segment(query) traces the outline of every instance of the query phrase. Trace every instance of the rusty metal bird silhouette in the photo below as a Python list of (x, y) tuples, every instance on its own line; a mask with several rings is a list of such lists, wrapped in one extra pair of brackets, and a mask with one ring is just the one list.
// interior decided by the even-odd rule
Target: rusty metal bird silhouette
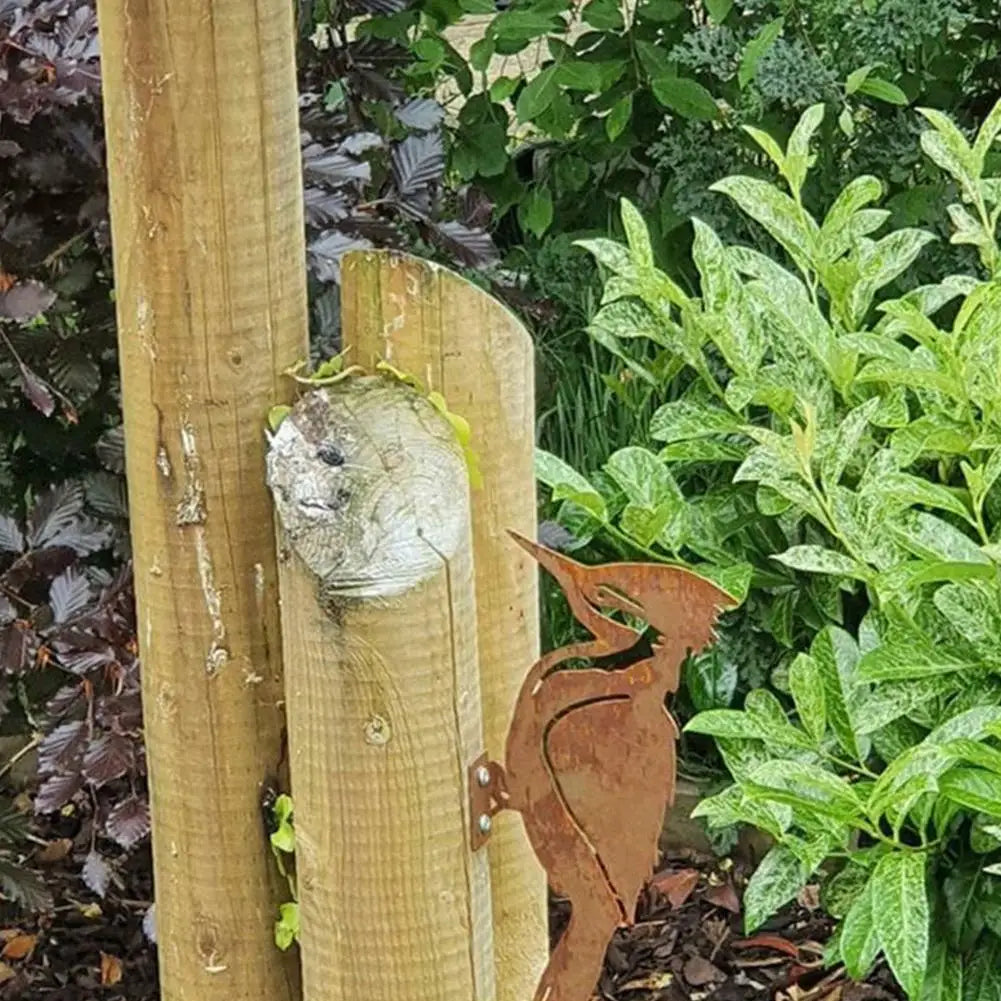
[[(553, 889), (571, 902), (571, 919), (541, 978), (534, 1001), (588, 1001), (599, 977), (606, 949), (617, 927), (633, 924), (638, 897), (654, 868), (665, 811), (673, 804), (677, 728), (665, 705), (666, 696), (678, 688), (682, 663), (689, 653), (700, 651), (712, 641), (717, 615), (737, 602), (711, 582), (684, 568), (659, 564), (621, 563), (587, 566), (512, 532), (512, 536), (560, 585), (576, 618), (594, 637), (548, 653), (532, 666), (518, 695), (502, 763), (488, 763), (493, 789), (491, 811), (508, 808), (520, 812), (528, 837)], [(572, 662), (620, 655), (636, 646), (643, 633), (605, 613), (621, 612), (647, 623), (657, 635), (650, 656), (623, 668), (576, 667)]]

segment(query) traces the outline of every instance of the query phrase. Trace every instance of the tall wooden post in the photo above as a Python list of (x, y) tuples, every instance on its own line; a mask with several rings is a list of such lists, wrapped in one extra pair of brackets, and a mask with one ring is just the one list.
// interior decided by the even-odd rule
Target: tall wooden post
[(489, 872), (485, 855), (472, 852), (466, 768), (482, 744), (468, 489), (464, 458), (450, 426), (428, 401), (406, 386), (375, 376), (312, 392), (299, 401), (274, 436), (267, 464), (279, 520), (281, 597), (300, 909), (304, 995), (311, 1001), (361, 1001), (395, 997), (409, 1001), (494, 1001)]
[[(452, 272), (410, 256), (387, 252), (358, 252), (347, 256), (342, 269), (344, 342), (351, 362), (370, 367), (381, 359), (423, 380), (428, 388), (442, 392), (450, 408), (469, 421), (484, 483), (472, 495), (476, 596), (485, 750), (497, 760), (502, 760), (512, 711), (526, 671), (539, 655), (537, 568), (506, 533), (510, 528), (534, 539), (537, 507), (533, 465), (535, 415), (533, 350), (529, 334), (513, 314), (495, 299)], [(498, 1001), (521, 1001), (532, 996), (548, 955), (546, 878), (532, 851), (517, 814), (505, 812), (496, 817), (488, 848), (491, 874)]]
[(297, 979), (272, 942), (278, 898), (258, 808), (259, 783), (281, 758), (282, 692), (272, 507), (265, 483), (263, 417), (290, 389), (279, 373), (307, 351), (302, 202), (292, 10), (289, 0), (98, 0), (125, 429), (151, 789), (159, 958), (163, 1001), (292, 1001)]

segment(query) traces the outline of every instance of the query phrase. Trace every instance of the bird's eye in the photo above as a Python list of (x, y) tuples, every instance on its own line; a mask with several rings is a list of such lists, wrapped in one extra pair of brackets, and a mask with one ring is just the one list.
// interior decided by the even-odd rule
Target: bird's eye
[(328, 441), (320, 443), (315, 454), (317, 459), (332, 467), (339, 467), (343, 465), (345, 461), (345, 457), (343, 453), (336, 445)]

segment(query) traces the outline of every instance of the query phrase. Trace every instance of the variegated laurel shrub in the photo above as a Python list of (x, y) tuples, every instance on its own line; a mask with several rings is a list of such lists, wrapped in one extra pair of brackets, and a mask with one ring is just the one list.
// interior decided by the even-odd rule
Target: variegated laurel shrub
[[(585, 477), (546, 453), (539, 456), (539, 476), (563, 502), (562, 519), (579, 540), (600, 535), (634, 555), (691, 563), (732, 585), (743, 577), (754, 620), (788, 650), (767, 688), (752, 690), (739, 710), (723, 699), (688, 722), (687, 731), (714, 736), (734, 783), (696, 808), (710, 826), (755, 825), (775, 839), (746, 891), (747, 929), (758, 926), (810, 881), (822, 882), (824, 906), (841, 922), (828, 957), (861, 978), (882, 954), (911, 1001), (994, 1001), (1001, 996), (1001, 290), (1001, 261), (996, 233), (1001, 201), (994, 148), (1001, 129), (1001, 101), (971, 139), (940, 113), (925, 109), (921, 148), (952, 186), (952, 241), (977, 248), (981, 277), (948, 276), (896, 298), (884, 291), (911, 266), (932, 237), (917, 228), (887, 232), (880, 180), (862, 175), (846, 186), (821, 220), (807, 213), (800, 196), (812, 162), (811, 141), (824, 116), (821, 105), (806, 110), (784, 150), (764, 131), (747, 130), (776, 167), (782, 184), (733, 175), (714, 187), (785, 249), (782, 260), (722, 240), (696, 219), (693, 258), (701, 279), (700, 296), (691, 297), (655, 265), (642, 219), (628, 202), (621, 207), (629, 246), (598, 239), (584, 244), (610, 274), (592, 332), (636, 377), (658, 383), (668, 400), (653, 416), (647, 443), (617, 451), (598, 475)], [(658, 345), (657, 374), (630, 349), (637, 337)], [(694, 666), (700, 692), (714, 690)]]

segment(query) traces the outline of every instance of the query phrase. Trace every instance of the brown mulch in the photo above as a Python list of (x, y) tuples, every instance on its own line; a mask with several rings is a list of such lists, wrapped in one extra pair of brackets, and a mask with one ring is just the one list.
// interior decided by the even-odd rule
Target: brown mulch
[[(635, 927), (618, 931), (610, 947), (596, 997), (604, 1001), (899, 1001), (887, 972), (878, 970), (870, 983), (855, 986), (839, 969), (824, 971), (821, 956), (832, 925), (817, 908), (812, 890), (750, 937), (743, 936), (740, 899), (747, 877), (740, 864), (690, 852), (665, 857), (641, 903)], [(75, 842), (74, 821), (62, 818), (39, 832), (39, 852), (35, 860), (55, 898), (56, 910), (43, 918), (28, 919), (0, 906), (0, 1001), (157, 1001), (156, 952), (143, 931), (143, 921), (152, 895), (148, 847), (117, 860), (117, 878), (102, 900), (84, 886), (78, 872), (90, 845)], [(555, 899), (551, 908), (553, 939), (561, 933), (570, 911), (566, 903)]]

